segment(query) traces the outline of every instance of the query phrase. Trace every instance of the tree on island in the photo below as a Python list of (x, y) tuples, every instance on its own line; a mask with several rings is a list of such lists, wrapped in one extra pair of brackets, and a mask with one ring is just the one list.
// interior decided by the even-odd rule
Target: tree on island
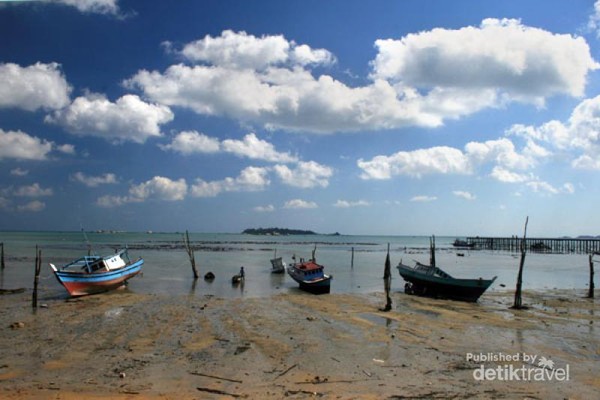
[(277, 228), (273, 227), (271, 228), (250, 228), (246, 229), (242, 232), (243, 234), (260, 235), (315, 235), (316, 233), (312, 231), (308, 230), (304, 230), (283, 228)]

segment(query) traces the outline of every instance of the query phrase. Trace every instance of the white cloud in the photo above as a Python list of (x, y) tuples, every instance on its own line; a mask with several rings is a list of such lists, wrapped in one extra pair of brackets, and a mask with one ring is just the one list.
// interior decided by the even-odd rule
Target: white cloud
[(165, 177), (155, 176), (150, 180), (140, 184), (132, 186), (129, 191), (130, 196), (136, 199), (145, 200), (149, 198), (154, 198), (169, 201), (176, 201), (183, 200), (187, 192), (187, 185), (184, 179), (174, 180)]
[(84, 173), (79, 171), (70, 176), (70, 180), (81, 183), (89, 187), (96, 187), (100, 185), (109, 184), (114, 184), (118, 183), (118, 181), (115, 174), (111, 173), (107, 173), (97, 176), (89, 176), (84, 174)]
[(314, 161), (310, 161), (306, 162), (300, 161), (294, 169), (292, 169), (285, 165), (275, 165), (273, 168), (283, 183), (292, 186), (302, 188), (311, 188), (319, 186), (324, 188), (329, 185), (329, 179), (333, 174), (332, 168), (318, 163)]
[(409, 86), (423, 88), (448, 88), (469, 91), (474, 89), (481, 92), (492, 91), (500, 98), (543, 104), (545, 98), (554, 94), (583, 95), (588, 71), (597, 69), (598, 65), (591, 56), (589, 47), (584, 39), (566, 34), (556, 34), (537, 28), (529, 27), (514, 19), (491, 19), (484, 19), (479, 27), (470, 26), (455, 30), (437, 28), (432, 30), (408, 35), (398, 40), (376, 40), (378, 54), (373, 63), (373, 75), (379, 78), (396, 81)]
[(298, 158), (287, 152), (278, 152), (275, 148), (273, 144), (258, 138), (255, 133), (249, 133), (241, 140), (227, 139), (220, 142), (219, 139), (202, 134), (195, 131), (185, 131), (180, 133), (175, 136), (170, 144), (160, 146), (162, 149), (175, 151), (185, 155), (190, 155), (196, 153), (215, 153), (221, 151), (234, 154), (240, 157), (246, 157), (251, 159), (262, 160), (270, 162), (280, 162), (284, 163), (297, 162)]
[(199, 114), (225, 116), (241, 121), (260, 124), (269, 129), (324, 133), (398, 128), (408, 126), (437, 127), (449, 118), (455, 119), (489, 107), (498, 107), (512, 101), (532, 103), (541, 106), (547, 97), (560, 94), (575, 96), (583, 95), (588, 72), (599, 67), (590, 54), (589, 46), (583, 38), (557, 34), (523, 25), (519, 20), (486, 19), (477, 27), (471, 26), (456, 30), (438, 29), (409, 35), (397, 40), (376, 40), (377, 55), (372, 64), (371, 82), (363, 86), (351, 87), (327, 75), (314, 76), (309, 67), (313, 65), (330, 65), (335, 59), (330, 52), (289, 41), (280, 35), (258, 37), (242, 32), (225, 31), (218, 37), (207, 36), (184, 46), (180, 53), (188, 60), (201, 65), (172, 65), (163, 72), (141, 70), (124, 82), (127, 87), (140, 89), (147, 97), (163, 104), (190, 108)]
[(538, 192), (550, 194), (558, 194), (559, 190), (550, 184), (544, 181), (536, 180), (531, 180), (533, 181), (526, 182), (526, 187), (527, 186), (535, 192)]
[(303, 199), (295, 199), (287, 201), (284, 205), (283, 208), (288, 209), (311, 209), (318, 208), (318, 206), (315, 202), (302, 200)]
[(333, 205), (334, 207), (341, 208), (347, 208), (365, 206), (370, 206), (371, 204), (370, 202), (363, 200), (354, 201), (340, 200), (338, 199)]
[(239, 140), (227, 139), (222, 142), (222, 146), (223, 150), (243, 157), (247, 157), (251, 159), (257, 159), (272, 162), (279, 162), (286, 163), (298, 161), (297, 157), (293, 156), (288, 153), (283, 153), (277, 152), (272, 144), (266, 141), (259, 139), (254, 133), (250, 133), (244, 136), (243, 140)]
[(49, 3), (51, 2), (63, 4), (69, 6), (75, 7), (79, 11), (83, 13), (91, 13), (106, 14), (119, 15), (120, 12), (118, 4), (118, 0), (42, 0)]
[(542, 147), (537, 144), (538, 142), (562, 152), (564, 156), (572, 158), (571, 164), (573, 168), (599, 170), (600, 166), (600, 124), (600, 95), (590, 99), (586, 99), (576, 106), (568, 119), (565, 123), (553, 120), (536, 127), (534, 126), (514, 125), (509, 129), (508, 134), (524, 137), (532, 143), (531, 149), (535, 146)]
[(54, 191), (50, 188), (43, 188), (37, 183), (33, 183), (32, 185), (22, 186), (16, 189), (13, 194), (18, 197), (37, 197), (52, 196)]
[(22, 212), (39, 212), (43, 211), (46, 207), (45, 203), (38, 200), (34, 200), (23, 205), (18, 205), (17, 207), (17, 211)]
[(61, 71), (59, 64), (55, 63), (44, 64), (39, 62), (35, 64), (27, 67), (22, 67), (16, 64), (10, 63), (0, 64), (0, 108), (19, 108), (30, 111), (34, 111), (38, 109), (44, 109), (48, 110), (61, 108), (65, 106), (69, 103), (69, 96), (71, 89)]
[(112, 207), (121, 206), (128, 203), (136, 203), (145, 201), (151, 199), (166, 201), (180, 201), (184, 199), (188, 190), (188, 186), (185, 179), (172, 180), (167, 177), (156, 176), (145, 182), (135, 185), (130, 185), (128, 196), (116, 196), (106, 195), (99, 198), (96, 203), (100, 207)]
[(282, 35), (266, 35), (259, 38), (242, 31), (237, 33), (226, 29), (219, 37), (206, 36), (202, 39), (186, 44), (181, 52), (188, 60), (216, 65), (238, 68), (247, 68), (261, 70), (273, 65), (288, 63), (303, 65), (312, 64), (332, 64), (335, 60), (332, 54), (323, 49), (315, 50), (306, 45), (296, 46), (295, 42), (286, 40)]
[(506, 169), (499, 166), (495, 166), (492, 171), (490, 175), (493, 178), (501, 182), (510, 183), (518, 183), (525, 182), (531, 179), (531, 175), (524, 174), (520, 174)]
[(257, 191), (264, 190), (270, 183), (268, 176), (268, 169), (259, 167), (248, 167), (241, 171), (239, 176), (235, 178), (228, 177), (222, 180), (217, 181), (207, 182), (201, 179), (197, 179), (190, 189), (190, 194), (194, 197), (214, 197), (223, 192)]
[(433, 196), (421, 195), (417, 195), (419, 196), (415, 196), (410, 199), (411, 202), (431, 202), (437, 200), (437, 197)]
[(266, 213), (275, 211), (275, 207), (273, 205), (269, 204), (270, 205), (262, 206), (258, 206), (254, 207), (254, 211), (262, 213)]
[(12, 159), (29, 160), (45, 160), (53, 148), (53, 142), (31, 136), (24, 132), (20, 131), (10, 131), (6, 132), (0, 129), (0, 160), (12, 158)]
[(390, 156), (379, 155), (368, 161), (361, 159), (358, 160), (357, 164), (363, 171), (361, 178), (366, 179), (390, 179), (394, 176), (403, 175), (419, 178), (424, 175), (437, 173), (444, 174), (470, 174), (472, 170), (471, 164), (469, 158), (463, 152), (458, 149), (444, 146), (425, 149), (420, 149), (408, 152), (402, 151), (396, 153)]
[(467, 200), (472, 201), (476, 199), (476, 196), (469, 192), (463, 191), (453, 191), (453, 194), (457, 197), (463, 198), (463, 199)]
[(594, 3), (594, 13), (589, 17), (588, 24), (588, 29), (595, 32), (597, 37), (600, 38), (600, 1), (598, 0)]
[(186, 155), (198, 153), (214, 153), (219, 152), (221, 147), (218, 139), (210, 137), (202, 133), (198, 133), (197, 131), (182, 131), (175, 136), (170, 144), (166, 145), (161, 145), (160, 147), (165, 150), (171, 150)]
[(110, 102), (105, 96), (97, 94), (88, 94), (77, 98), (68, 107), (56, 111), (45, 118), (46, 122), (60, 125), (73, 134), (85, 136), (98, 136), (114, 142), (132, 141), (138, 143), (144, 143), (148, 138), (161, 136), (159, 125), (169, 122), (175, 117), (167, 106), (143, 102), (137, 95), (124, 95), (115, 102)]

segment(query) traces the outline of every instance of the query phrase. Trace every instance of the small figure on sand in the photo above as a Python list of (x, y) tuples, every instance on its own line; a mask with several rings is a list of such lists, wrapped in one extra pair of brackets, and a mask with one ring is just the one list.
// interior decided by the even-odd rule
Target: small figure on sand
[(240, 268), (240, 272), (232, 277), (232, 284), (236, 285), (244, 281), (245, 277), (244, 267), (243, 266)]

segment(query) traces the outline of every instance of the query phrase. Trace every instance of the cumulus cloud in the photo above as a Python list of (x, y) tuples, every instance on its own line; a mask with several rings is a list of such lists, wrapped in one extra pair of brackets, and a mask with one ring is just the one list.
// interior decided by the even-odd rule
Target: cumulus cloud
[(208, 182), (201, 179), (197, 179), (190, 189), (190, 194), (194, 197), (214, 197), (223, 192), (258, 191), (263, 190), (271, 183), (268, 177), (268, 169), (259, 167), (248, 167), (241, 171), (239, 176), (235, 178), (228, 177), (222, 180)]
[(459, 29), (438, 29), (407, 35), (401, 39), (376, 40), (377, 55), (371, 64), (370, 82), (363, 86), (352, 87), (325, 74), (317, 76), (309, 67), (316, 65), (330, 65), (335, 58), (328, 51), (289, 41), (280, 35), (258, 37), (242, 32), (225, 31), (219, 36), (211, 36), (186, 44), (180, 52), (191, 65), (179, 64), (170, 66), (163, 72), (141, 70), (125, 82), (126, 86), (139, 89), (152, 100), (163, 104), (190, 108), (199, 114), (223, 116), (246, 122), (260, 124), (266, 128), (319, 133), (387, 129), (409, 126), (433, 127), (442, 125), (446, 119), (469, 115), (484, 108), (501, 106), (514, 100), (542, 106), (546, 98), (555, 95), (583, 96), (588, 72), (597, 69), (598, 65), (591, 56), (589, 47), (583, 38), (557, 34), (523, 25), (519, 20), (486, 19), (477, 27), (471, 26)]
[(53, 142), (31, 136), (24, 132), (20, 131), (10, 131), (6, 132), (0, 129), (0, 160), (5, 159), (36, 160), (45, 160), (50, 152), (52, 151), (54, 145)]
[(184, 155), (188, 155), (198, 153), (214, 153), (219, 152), (221, 148), (219, 140), (208, 136), (202, 133), (195, 131), (182, 131), (173, 138), (170, 144), (159, 146), (164, 150), (169, 150), (178, 152)]
[(329, 185), (329, 179), (333, 174), (332, 168), (318, 163), (314, 161), (305, 162), (301, 161), (292, 169), (285, 165), (275, 165), (273, 168), (275, 172), (284, 184), (301, 188), (311, 188), (319, 186), (324, 188)]
[(239, 140), (227, 139), (222, 142), (222, 147), (225, 152), (229, 152), (242, 157), (247, 157), (251, 159), (257, 159), (272, 162), (280, 162), (284, 163), (297, 162), (298, 158), (287, 153), (277, 152), (272, 144), (266, 141), (259, 139), (254, 133), (250, 133), (244, 136), (243, 140)]
[(571, 158), (571, 166), (578, 169), (600, 170), (600, 95), (596, 97), (584, 100), (575, 107), (568, 120), (564, 122), (553, 120), (538, 126), (513, 125), (509, 130), (509, 134), (524, 137), (538, 147), (546, 146), (558, 151)]
[(398, 175), (404, 175), (419, 178), (424, 175), (437, 173), (446, 174), (470, 174), (472, 171), (471, 163), (467, 155), (459, 149), (443, 146), (424, 149), (420, 149), (412, 151), (401, 151), (389, 156), (379, 155), (370, 160), (359, 159), (357, 164), (363, 171), (361, 178), (366, 179), (377, 179), (379, 180), (388, 179)]
[(81, 183), (89, 187), (97, 187), (101, 185), (110, 184), (114, 184), (118, 183), (118, 181), (115, 174), (111, 173), (106, 173), (101, 175), (95, 176), (89, 176), (80, 171), (71, 175), (70, 179), (75, 182)]
[(113, 142), (132, 141), (138, 143), (144, 143), (148, 138), (161, 136), (160, 125), (172, 121), (174, 116), (169, 107), (163, 105), (146, 103), (136, 95), (124, 95), (113, 103), (104, 96), (99, 94), (86, 94), (88, 95), (76, 98), (70, 105), (63, 109), (54, 112), (45, 118), (46, 122), (60, 125), (73, 134), (84, 136), (98, 136)]
[(186, 44), (181, 51), (181, 54), (191, 61), (237, 68), (247, 68), (261, 70), (273, 65), (290, 63), (298, 65), (319, 64), (331, 64), (335, 61), (335, 57), (325, 49), (313, 49), (306, 45), (298, 45), (293, 41), (288, 41), (283, 35), (267, 35), (260, 37), (250, 35), (245, 32), (234, 32), (226, 29), (219, 37), (206, 36), (202, 39)]
[(0, 108), (18, 108), (30, 111), (41, 109), (48, 110), (59, 109), (66, 106), (70, 101), (69, 96), (71, 89), (60, 69), (60, 65), (56, 63), (45, 64), (40, 62), (27, 67), (22, 67), (13, 63), (6, 63), (0, 64)]
[(188, 190), (188, 186), (185, 179), (172, 180), (168, 178), (160, 176), (156, 176), (145, 182), (135, 185), (130, 185), (128, 196), (116, 196), (106, 195), (99, 198), (96, 203), (100, 207), (115, 207), (130, 203), (137, 203), (152, 199), (167, 201), (180, 201), (184, 199)]
[(313, 209), (318, 208), (318, 206), (315, 202), (303, 200), (301, 199), (293, 199), (288, 201), (284, 204), (283, 208), (288, 209)]
[[(525, 144), (518, 149), (508, 137), (482, 142), (470, 142), (465, 145), (463, 150), (451, 147), (435, 147), (410, 151), (401, 151), (388, 156), (384, 155), (376, 156), (370, 160), (358, 159), (357, 166), (362, 169), (361, 178), (367, 180), (388, 180), (398, 176), (406, 176), (414, 178), (421, 178), (426, 175), (437, 174), (449, 175), (447, 174), (461, 175), (474, 174), (492, 167), (488, 176), (500, 182), (507, 183), (522, 183), (535, 192), (552, 194), (569, 193), (573, 187), (568, 184), (559, 189), (541, 180), (531, 172), (541, 161), (550, 157), (553, 153), (543, 146), (535, 142), (542, 136), (534, 127), (513, 127), (506, 132), (507, 136), (523, 135)], [(470, 192), (454, 191), (454, 195), (470, 200), (476, 199)], [(578, 162), (589, 162), (593, 165), (593, 159), (579, 159)]]
[(557, 94), (583, 96), (588, 71), (598, 69), (598, 64), (591, 58), (589, 47), (583, 38), (565, 34), (555, 34), (541, 29), (525, 26), (518, 19), (484, 19), (479, 27), (466, 27), (455, 30), (437, 28), (432, 30), (408, 35), (399, 40), (388, 39), (375, 41), (378, 53), (373, 63), (373, 76), (418, 88), (458, 88), (462, 90), (493, 91), (507, 99), (543, 104), (545, 98)]

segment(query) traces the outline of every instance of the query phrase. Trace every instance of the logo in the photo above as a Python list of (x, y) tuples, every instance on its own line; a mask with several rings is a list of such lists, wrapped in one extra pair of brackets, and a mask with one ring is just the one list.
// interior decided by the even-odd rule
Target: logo
[[(510, 354), (500, 353), (466, 353), (466, 362), (480, 363), (479, 367), (473, 370), (473, 378), (477, 381), (492, 381), (496, 380), (505, 381), (559, 381), (570, 381), (570, 368), (568, 363), (560, 369), (553, 360), (547, 357), (523, 353)], [(490, 367), (489, 363), (498, 364)]]

